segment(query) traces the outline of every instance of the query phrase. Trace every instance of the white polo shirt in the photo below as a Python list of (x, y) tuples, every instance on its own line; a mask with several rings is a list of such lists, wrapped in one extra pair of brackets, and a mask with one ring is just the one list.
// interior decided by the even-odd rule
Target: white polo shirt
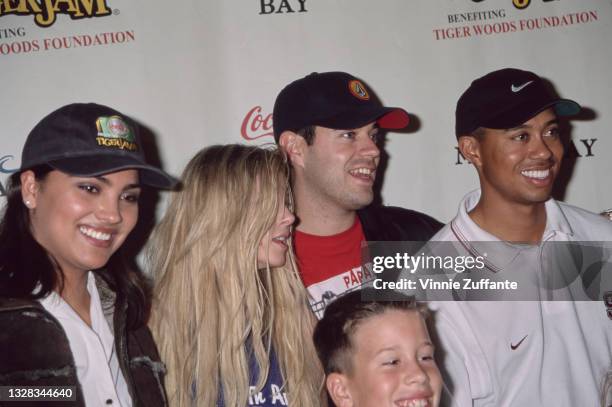
[(66, 333), (71, 351), (76, 364), (77, 376), (82, 388), (87, 406), (112, 406), (131, 407), (132, 403), (125, 380), (119, 365), (114, 344), (114, 337), (105, 318), (93, 273), (89, 271), (87, 279), (87, 288), (91, 297), (90, 310), (91, 328), (85, 323), (67, 302), (54, 292), (40, 301), (44, 308), (57, 319)]
[[(598, 406), (602, 379), (612, 363), (612, 321), (607, 316), (603, 301), (432, 301), (429, 306), (435, 312), (435, 324), (440, 343), (442, 356), (441, 366), (455, 406), (501, 407), (510, 406)], [(487, 266), (507, 271), (521, 269), (538, 270), (532, 266), (534, 257), (546, 242), (563, 241), (591, 241), (612, 242), (612, 223), (593, 213), (551, 199), (546, 202), (547, 223), (541, 244), (525, 252), (507, 243), (507, 255), (487, 258)], [(466, 251), (471, 250), (470, 242), (501, 241), (480, 228), (467, 214), (479, 202), (480, 190), (468, 193), (461, 203), (457, 216), (431, 239), (437, 241), (461, 242)]]

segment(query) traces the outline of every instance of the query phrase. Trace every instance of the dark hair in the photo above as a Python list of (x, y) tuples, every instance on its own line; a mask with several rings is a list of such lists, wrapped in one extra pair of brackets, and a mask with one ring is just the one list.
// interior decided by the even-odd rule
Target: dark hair
[(483, 138), (486, 133), (486, 132), (485, 128), (481, 127), (479, 127), (473, 131), (470, 135), (480, 140)]
[(352, 367), (350, 355), (353, 345), (351, 340), (356, 328), (364, 321), (374, 316), (380, 315), (389, 310), (413, 311), (418, 312), (426, 318), (427, 312), (425, 307), (417, 304), (414, 298), (398, 294), (397, 299), (392, 301), (375, 300), (379, 293), (373, 288), (354, 291), (342, 296), (327, 306), (324, 316), (317, 324), (314, 331), (313, 338), (318, 355), (326, 375), (332, 373), (345, 373), (350, 371)]
[(311, 126), (307, 126), (300, 129), (295, 133), (302, 137), (303, 137), (308, 145), (312, 145), (314, 141), (315, 135), (316, 126), (312, 125)]
[[(61, 292), (63, 285), (63, 274), (60, 267), (44, 248), (36, 241), (31, 232), (29, 210), (22, 201), (20, 173), (15, 173), (9, 179), (7, 190), (7, 200), (0, 222), (0, 297), (34, 300), (43, 298), (56, 289)], [(135, 328), (145, 325), (149, 310), (149, 288), (147, 282), (139, 272), (128, 267), (120, 248), (113, 255), (103, 269), (95, 270), (116, 294), (117, 298), (128, 302), (128, 327)], [(46, 164), (31, 168), (39, 182), (43, 181), (53, 169)]]
[(479, 140), (483, 140), (482, 139), (486, 133), (486, 129), (485, 128), (481, 126), (472, 131), (472, 132), (464, 134), (460, 134), (458, 138), (465, 137), (473, 137)]
[[(34, 238), (31, 233), (29, 211), (22, 201), (20, 173), (15, 173), (9, 179), (7, 190), (7, 200), (0, 225), (0, 296), (13, 298), (36, 299), (42, 298), (52, 291), (56, 286), (61, 286), (61, 276), (55, 272), (55, 268), (45, 250)], [(31, 169), (38, 181), (43, 181), (52, 169), (48, 166), (40, 166)], [(34, 291), (40, 283), (40, 287), (35, 294)]]

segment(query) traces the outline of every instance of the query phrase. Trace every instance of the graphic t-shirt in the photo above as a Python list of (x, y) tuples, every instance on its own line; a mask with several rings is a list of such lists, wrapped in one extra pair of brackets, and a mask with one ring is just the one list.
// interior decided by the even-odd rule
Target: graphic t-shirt
[(307, 288), (311, 297), (311, 307), (319, 319), (322, 318), (325, 306), (338, 296), (350, 291), (358, 289), (364, 284), (372, 280), (373, 276), (369, 266), (362, 267), (361, 249), (366, 240), (359, 218), (355, 216), (355, 222), (349, 229), (336, 235), (324, 236), (319, 236), (296, 231), (294, 240), (297, 260), (302, 281)]
[[(274, 349), (271, 349), (270, 356), (270, 365), (267, 379), (261, 391), (256, 391), (256, 384), (259, 376), (259, 372), (255, 357), (253, 353), (249, 351), (249, 367), (250, 377), (249, 381), (250, 385), (249, 391), (250, 395), (247, 404), (250, 407), (275, 407), (288, 406), (288, 400), (286, 391), (283, 387), (283, 378)], [(224, 407), (225, 404), (221, 388), (219, 395), (219, 399), (217, 402), (217, 407)]]

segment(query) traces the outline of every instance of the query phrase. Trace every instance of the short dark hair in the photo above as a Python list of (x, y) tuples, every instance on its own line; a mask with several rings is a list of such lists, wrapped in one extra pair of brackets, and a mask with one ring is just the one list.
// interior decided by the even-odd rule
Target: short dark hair
[(479, 127), (469, 133), (459, 135), (458, 138), (465, 137), (473, 137), (479, 140), (481, 140), (484, 136), (487, 130), (483, 127)]
[(478, 139), (482, 139), (486, 133), (486, 129), (483, 127), (479, 127), (473, 131), (469, 135), (474, 137)]
[(316, 129), (316, 125), (312, 125), (301, 128), (295, 133), (304, 138), (307, 144), (308, 145), (312, 145), (314, 141)]
[(394, 301), (376, 300), (377, 290), (370, 288), (365, 289), (354, 291), (342, 296), (327, 306), (324, 316), (317, 324), (314, 331), (313, 338), (318, 355), (326, 375), (333, 373), (343, 373), (350, 372), (352, 368), (350, 355), (353, 348), (352, 338), (358, 326), (366, 320), (374, 316), (380, 315), (390, 310), (411, 311), (419, 312), (424, 318), (428, 317), (426, 307), (416, 303), (415, 298), (399, 294)]

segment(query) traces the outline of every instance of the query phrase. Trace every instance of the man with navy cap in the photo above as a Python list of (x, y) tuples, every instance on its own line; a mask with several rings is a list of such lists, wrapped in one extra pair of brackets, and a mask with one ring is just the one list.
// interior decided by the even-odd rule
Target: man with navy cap
[[(576, 301), (573, 289), (587, 290), (594, 280), (575, 278), (564, 285), (546, 286), (546, 281), (559, 281), (561, 270), (572, 269), (550, 253), (561, 254), (571, 241), (576, 255), (586, 247), (600, 247), (590, 253), (599, 253), (601, 264), (608, 262), (612, 237), (612, 224), (596, 214), (554, 200), (551, 196), (554, 182), (559, 172), (564, 150), (559, 127), (560, 117), (578, 114), (581, 108), (576, 102), (556, 97), (537, 74), (517, 69), (501, 69), (475, 80), (459, 99), (456, 110), (456, 134), (461, 153), (472, 163), (479, 176), (480, 189), (467, 194), (460, 204), (457, 216), (432, 238), (437, 242), (452, 242), (467, 254), (485, 256), (483, 273), (491, 278), (501, 275), (521, 277), (540, 287), (534, 295), (523, 292), (520, 301), (504, 301), (506, 293), (501, 291), (483, 301), (435, 301), (429, 304), (436, 312), (436, 331), (444, 354), (442, 366), (455, 406), (599, 406), (599, 386), (612, 361), (612, 321), (608, 317), (604, 300), (605, 288), (597, 286), (589, 301)], [(549, 301), (561, 292), (563, 300)], [(584, 266), (586, 257), (577, 262)]]
[(345, 72), (311, 73), (287, 85), (279, 94), (274, 105), (273, 118), (275, 140), (288, 155), (292, 171), (292, 184), (295, 197), (295, 209), (299, 221), (294, 239), (301, 276), (312, 297), (313, 310), (321, 317), (324, 306), (330, 300), (344, 292), (359, 288), (373, 277), (369, 268), (362, 268), (361, 249), (364, 241), (427, 241), (442, 225), (427, 215), (401, 208), (370, 205), (374, 197), (373, 187), (380, 158), (380, 151), (377, 142), (379, 131), (405, 128), (410, 116), (402, 108), (383, 107), (362, 81)]

